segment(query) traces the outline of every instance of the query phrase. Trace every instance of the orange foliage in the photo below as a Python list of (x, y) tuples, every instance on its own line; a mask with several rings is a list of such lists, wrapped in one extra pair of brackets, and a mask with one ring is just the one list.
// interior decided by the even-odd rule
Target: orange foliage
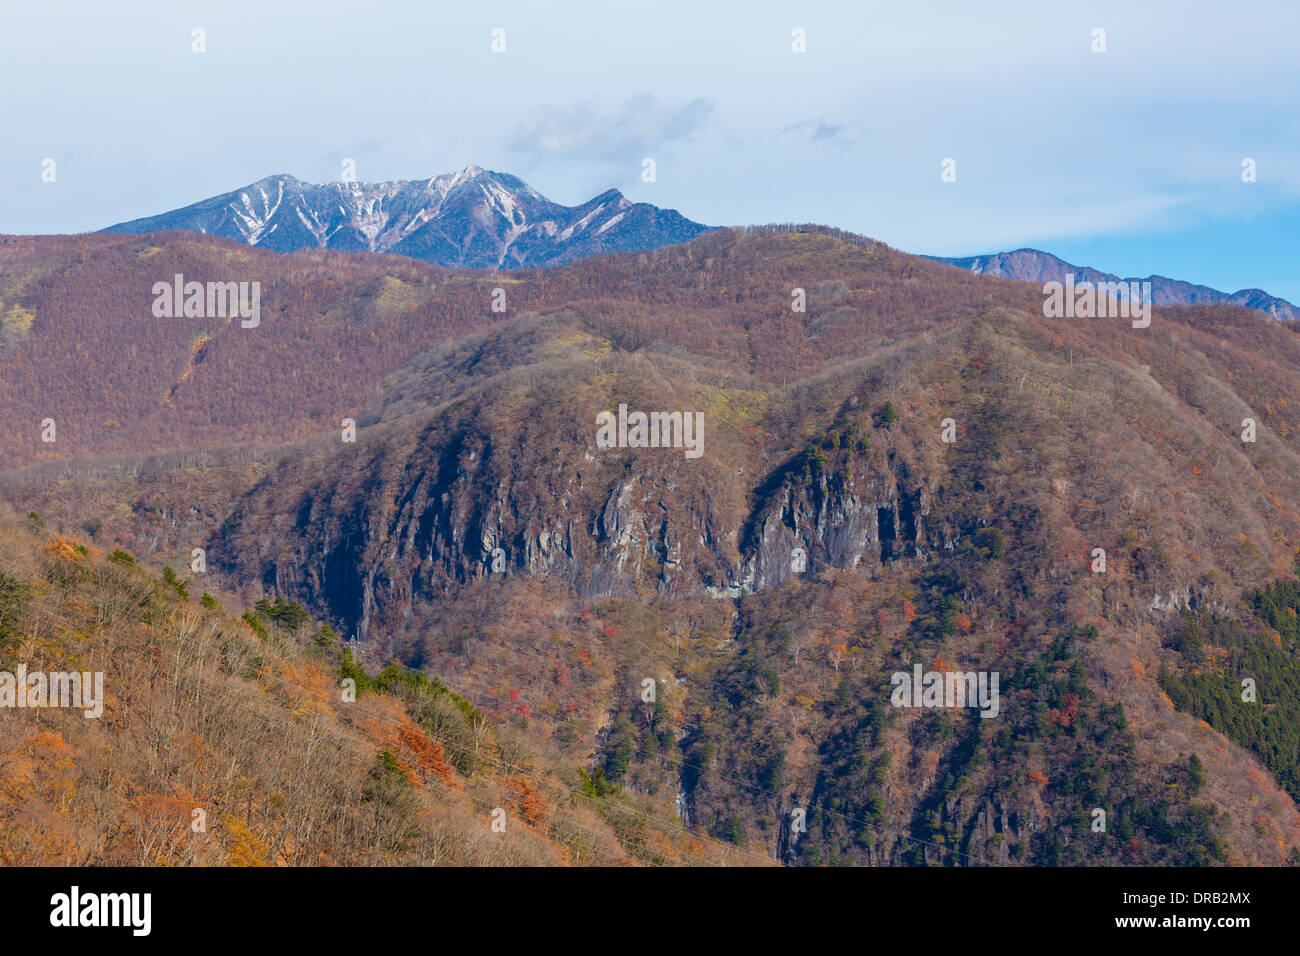
[(419, 728), (409, 724), (403, 724), (398, 731), (398, 737), (403, 748), (411, 754), (421, 777), (428, 779), (436, 779), (447, 785), (452, 785), (454, 780), (451, 766), (446, 762), (443, 748), (435, 741), (430, 740)]
[(50, 555), (60, 559), (74, 562), (78, 560), (79, 555), (75, 548), (74, 543), (60, 536), (56, 535), (53, 540), (45, 546), (45, 551)]
[(542, 797), (526, 778), (519, 776), (506, 778), (505, 783), (510, 794), (510, 806), (528, 825), (536, 827), (544, 823), (548, 815), (548, 810)]
[(0, 863), (7, 865), (36, 860), (45, 863), (73, 864), (78, 852), (78, 836), (75, 824), (69, 815), (70, 805), (76, 793), (76, 752), (58, 733), (44, 732), (25, 738), (9, 751), (0, 750), (0, 820), (9, 829), (23, 836), (25, 860), (11, 856), (10, 839), (0, 840)]
[(222, 822), (226, 838), (227, 866), (254, 867), (270, 866), (266, 844), (239, 818), (227, 815)]
[(306, 716), (310, 714), (324, 714), (330, 711), (330, 701), (335, 686), (322, 666), (316, 662), (287, 662), (281, 674), (284, 687), (289, 699), (289, 708), (295, 716)]

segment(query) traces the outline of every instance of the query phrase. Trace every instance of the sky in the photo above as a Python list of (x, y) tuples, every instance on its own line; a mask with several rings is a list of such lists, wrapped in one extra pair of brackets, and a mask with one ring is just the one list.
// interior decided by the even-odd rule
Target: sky
[[(1220, 2), (893, 2), (700, 2), (369, 0), (82, 0), (0, 0), (0, 234), (83, 232), (166, 211), (284, 172), (312, 182), (337, 181), (350, 158), (360, 181), (423, 179), (472, 164), (517, 175), (552, 200), (575, 205), (610, 187), (710, 225), (813, 221), (857, 232), (910, 252), (966, 256), (1030, 246), (1125, 277), (1159, 274), (1231, 291), (1253, 286), (1300, 303), (1300, 66), (1294, 43), (1300, 16), (1295, 0)], [(644, 159), (655, 159), (655, 181), (642, 181)], [(1255, 181), (1244, 183), (1242, 163), (1254, 159)]]

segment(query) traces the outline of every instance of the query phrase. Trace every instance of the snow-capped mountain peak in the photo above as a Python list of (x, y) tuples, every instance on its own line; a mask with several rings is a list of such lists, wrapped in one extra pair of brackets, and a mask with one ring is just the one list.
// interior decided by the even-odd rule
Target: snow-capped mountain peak
[(417, 181), (307, 183), (287, 174), (271, 175), (243, 188), (168, 213), (115, 225), (104, 231), (136, 234), (172, 230), (188, 230), (232, 238), (252, 246), (282, 252), (311, 248), (396, 253), (451, 267), (515, 268), (553, 265), (604, 252), (638, 251), (689, 240), (708, 228), (668, 210), (629, 200), (613, 188), (578, 206), (568, 207), (551, 201), (517, 177), (469, 165), (460, 170)]

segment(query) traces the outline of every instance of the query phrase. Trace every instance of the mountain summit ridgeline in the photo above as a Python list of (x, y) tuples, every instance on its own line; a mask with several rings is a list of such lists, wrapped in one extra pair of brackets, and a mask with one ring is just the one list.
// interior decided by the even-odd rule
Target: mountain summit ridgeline
[(1152, 274), (1142, 280), (1131, 278), (1121, 280), (1119, 276), (1088, 267), (1072, 265), (1049, 253), (1034, 249), (1024, 248), (1009, 252), (959, 258), (927, 257), (975, 273), (1038, 283), (1062, 282), (1067, 274), (1074, 274), (1079, 281), (1091, 283), (1149, 281), (1152, 288), (1152, 305), (1225, 303), (1256, 309), (1278, 320), (1294, 320), (1300, 317), (1300, 309), (1290, 302), (1256, 288), (1249, 288), (1227, 293), (1202, 285)]
[(557, 265), (600, 253), (646, 250), (687, 241), (710, 228), (648, 203), (633, 203), (614, 188), (572, 208), (551, 201), (517, 177), (472, 166), (428, 179), (376, 183), (342, 182), (311, 184), (286, 174), (270, 176), (248, 186), (172, 211), (111, 226), (104, 232), (138, 234), (183, 230), (229, 238), (263, 249), (284, 253), (306, 248), (399, 254), (446, 267), (513, 268)]

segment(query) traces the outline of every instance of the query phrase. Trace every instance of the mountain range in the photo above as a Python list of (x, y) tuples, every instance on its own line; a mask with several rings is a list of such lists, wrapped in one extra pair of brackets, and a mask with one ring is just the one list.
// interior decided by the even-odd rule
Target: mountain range
[(1015, 251), (968, 257), (926, 257), (976, 273), (1038, 283), (1063, 282), (1067, 274), (1073, 274), (1078, 282), (1150, 281), (1153, 305), (1217, 303), (1240, 305), (1263, 312), (1278, 320), (1294, 320), (1300, 316), (1300, 309), (1288, 301), (1254, 288), (1228, 293), (1205, 286), (1156, 275), (1140, 279), (1132, 277), (1121, 280), (1119, 276), (1087, 267), (1072, 265), (1049, 253), (1023, 247)]
[[(792, 865), (1235, 864), (1300, 862), (1300, 588), (1293, 577), (1300, 538), (1300, 328), (1227, 303), (1156, 306), (1150, 327), (1045, 316), (1035, 285), (966, 272), (822, 226), (711, 230), (676, 246), (500, 274), (448, 269), (400, 256), (307, 249), (285, 254), (193, 232), (0, 238), (0, 545), (0, 665), (81, 660), (111, 688), (103, 723), (66, 721), (50, 709), (23, 709), (0, 725), (0, 832), (40, 834), (23, 860), (324, 862), (774, 862)], [(260, 283), (261, 323), (248, 329), (227, 311), (157, 316), (150, 290), (175, 276)], [(1000, 675), (997, 718), (966, 708), (896, 706), (890, 684), (916, 671)], [(617, 408), (703, 415), (703, 452), (600, 442), (600, 414)], [(192, 807), (211, 806), (211, 834), (188, 840)], [(491, 843), (488, 813), (506, 810), (509, 842)], [(172, 857), (141, 836), (176, 834)], [(1257, 682), (1259, 706), (1244, 703), (1242, 677)], [(52, 756), (39, 776), (26, 761), (34, 749)], [(359, 701), (340, 701), (339, 681), (354, 680)]]
[(225, 237), (278, 253), (318, 247), (349, 252), (388, 252), (448, 267), (506, 268), (552, 266), (599, 253), (645, 250), (688, 240), (709, 228), (669, 210), (630, 201), (614, 188), (572, 208), (550, 201), (517, 177), (473, 166), (421, 181), (307, 183), (288, 175), (270, 176), (248, 186), (173, 211), (111, 226), (105, 232), (135, 234), (183, 230)]
[[(250, 246), (282, 253), (311, 248), (399, 254), (445, 267), (506, 269), (554, 266), (603, 253), (647, 250), (684, 242), (712, 228), (648, 203), (633, 203), (614, 188), (572, 208), (551, 201), (516, 176), (472, 166), (428, 179), (379, 183), (335, 182), (314, 185), (286, 174), (270, 176), (248, 186), (179, 209), (110, 226), (103, 232), (137, 234), (182, 230), (230, 238)], [(969, 257), (925, 257), (975, 273), (1037, 283), (1061, 281), (1071, 272), (1080, 281), (1121, 281), (1119, 276), (1068, 263), (1045, 251), (1026, 249)], [(1149, 278), (1154, 305), (1224, 303), (1253, 308), (1280, 320), (1296, 320), (1300, 312), (1294, 304), (1255, 288), (1229, 293), (1193, 283), (1154, 275)]]

